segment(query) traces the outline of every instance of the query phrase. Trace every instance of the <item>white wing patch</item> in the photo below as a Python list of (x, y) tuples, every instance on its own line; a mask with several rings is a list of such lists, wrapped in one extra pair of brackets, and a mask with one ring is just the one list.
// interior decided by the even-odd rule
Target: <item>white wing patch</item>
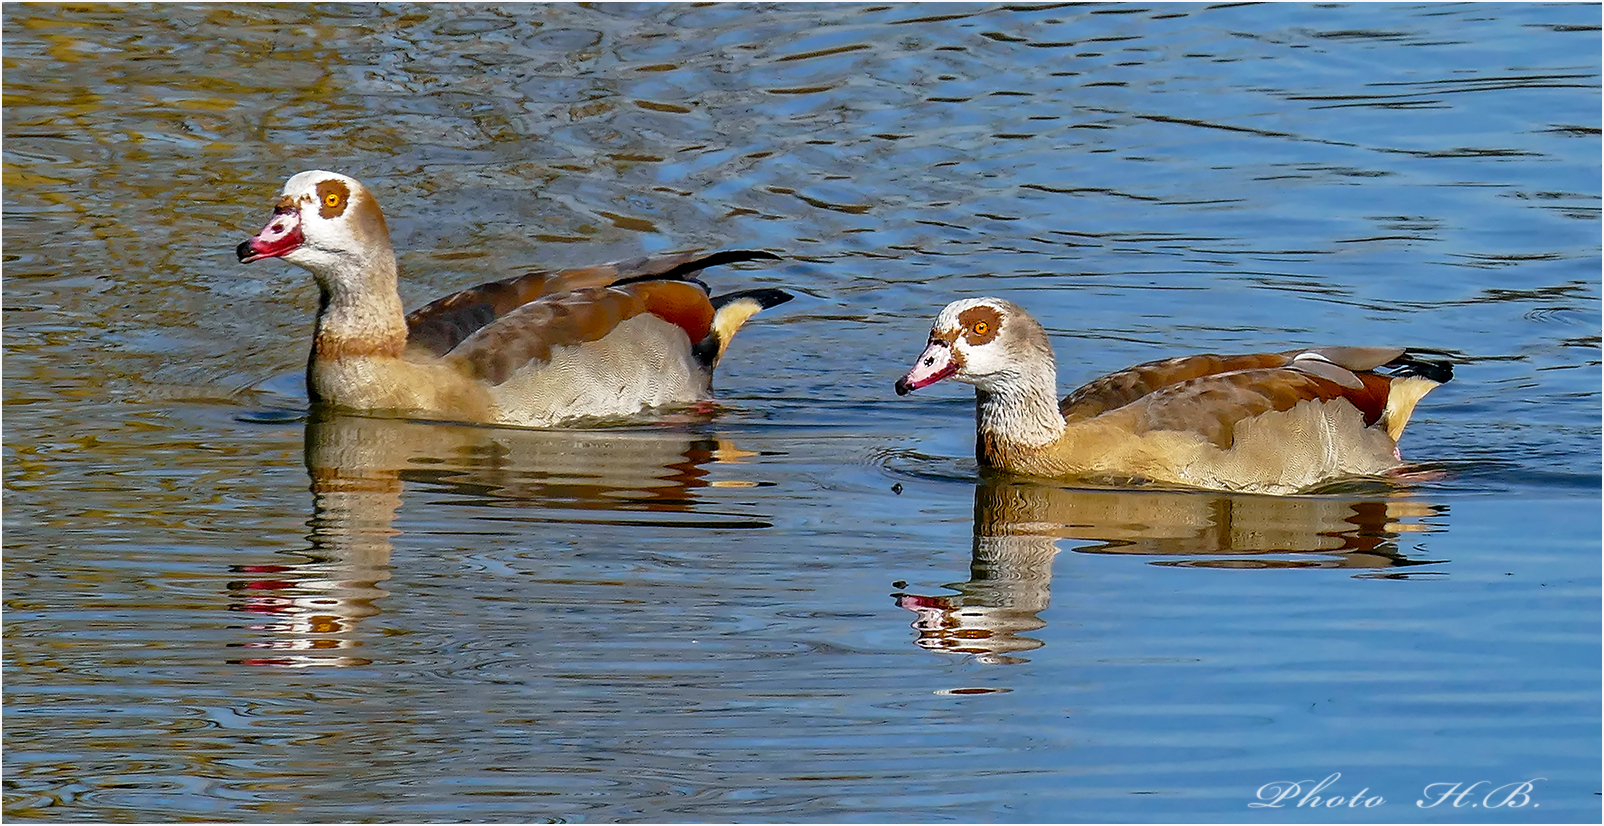
[(1336, 364), (1320, 353), (1308, 351), (1297, 354), (1292, 360), (1291, 368), (1316, 377), (1328, 380), (1351, 389), (1363, 389), (1363, 382), (1352, 372)]

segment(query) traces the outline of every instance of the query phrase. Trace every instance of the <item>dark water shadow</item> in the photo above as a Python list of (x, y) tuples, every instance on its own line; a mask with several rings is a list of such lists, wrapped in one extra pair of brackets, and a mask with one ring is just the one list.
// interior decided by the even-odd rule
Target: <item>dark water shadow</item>
[(945, 585), (957, 594), (932, 596), (893, 593), (897, 606), (916, 612), (917, 645), (925, 649), (966, 654), (988, 665), (1025, 662), (1018, 654), (1043, 646), (1043, 641), (1024, 635), (1047, 625), (1038, 615), (1049, 606), (1053, 562), (1064, 539), (1076, 553), (1140, 555), (1156, 566), (1246, 570), (1354, 568), (1361, 577), (1403, 578), (1407, 569), (1445, 561), (1410, 557), (1398, 547), (1402, 535), (1442, 529), (1424, 521), (1447, 514), (1447, 506), (1377, 484), (1358, 493), (1284, 497), (1156, 490), (1076, 489), (995, 477), (976, 484), (972, 558), (968, 580)]
[(709, 486), (751, 486), (759, 483), (709, 479), (708, 465), (753, 456), (725, 440), (676, 429), (575, 431), (516, 430), (315, 413), (307, 420), (304, 455), (312, 497), (306, 549), (284, 552), (285, 560), (230, 567), (243, 577), (228, 583), (230, 609), (262, 618), (247, 627), (264, 638), (233, 645), (251, 651), (233, 663), (288, 667), (370, 665), (371, 660), (360, 655), (359, 621), (382, 612), (381, 602), (392, 595), (383, 585), (391, 578), (393, 549), (404, 493), (414, 498), (414, 506), (444, 503), (477, 510), (473, 518), (493, 531), (498, 523), (569, 523), (769, 528), (767, 521), (705, 507), (697, 492)]

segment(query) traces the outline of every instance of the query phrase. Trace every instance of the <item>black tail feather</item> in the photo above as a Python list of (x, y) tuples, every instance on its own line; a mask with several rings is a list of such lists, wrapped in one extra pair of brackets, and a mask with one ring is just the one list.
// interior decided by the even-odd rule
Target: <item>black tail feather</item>
[[(1445, 353), (1438, 351), (1410, 349), (1401, 356), (1384, 365), (1393, 369), (1392, 375), (1397, 377), (1418, 376), (1439, 383), (1445, 383), (1453, 379), (1453, 366)], [(1437, 358), (1428, 358), (1422, 357), (1428, 354)]]
[[(728, 341), (748, 318), (755, 313), (790, 301), (795, 296), (783, 290), (774, 288), (755, 288), (714, 296), (709, 299), (715, 311), (713, 328), (703, 340), (693, 345), (692, 352), (701, 364), (710, 371), (716, 366)], [(757, 311), (745, 306), (735, 308), (736, 315), (720, 320), (726, 306), (748, 300), (756, 304)]]
[(794, 296), (786, 291), (775, 288), (757, 288), (733, 292), (713, 297), (710, 299), (715, 311), (729, 303), (745, 298), (749, 298), (757, 302), (762, 309), (768, 309), (792, 300)]

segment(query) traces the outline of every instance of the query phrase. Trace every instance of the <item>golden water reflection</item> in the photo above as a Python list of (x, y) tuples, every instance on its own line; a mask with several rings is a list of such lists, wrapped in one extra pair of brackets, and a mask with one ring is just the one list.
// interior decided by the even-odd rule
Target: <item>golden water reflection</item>
[[(232, 566), (243, 577), (229, 583), (230, 609), (261, 618), (246, 627), (262, 637), (236, 645), (247, 650), (240, 664), (289, 667), (365, 665), (358, 622), (381, 612), (391, 574), (397, 517), (408, 486), (446, 492), (464, 506), (510, 509), (506, 521), (626, 521), (646, 525), (718, 520), (720, 515), (698, 511), (699, 488), (754, 484), (731, 479), (711, 480), (706, 466), (754, 456), (729, 442), (675, 430), (534, 431), (476, 427), (318, 413), (306, 424), (305, 462), (311, 482), (312, 504), (307, 548), (271, 562)], [(610, 514), (584, 517), (595, 510)]]
[(1397, 546), (1400, 535), (1439, 529), (1422, 520), (1446, 514), (1446, 507), (1401, 492), (1372, 490), (1361, 496), (1314, 496), (1282, 497), (1153, 490), (1080, 490), (1000, 478), (977, 484), (970, 579), (945, 586), (958, 594), (934, 596), (894, 593), (896, 604), (916, 613), (917, 644), (926, 649), (962, 653), (990, 665), (1024, 662), (1018, 654), (1044, 645), (1026, 634), (1046, 626), (1039, 614), (1049, 606), (1053, 562), (1061, 540), (1073, 540), (1072, 549), (1079, 553), (1148, 555), (1153, 565), (1229, 569), (1362, 569), (1370, 576), (1389, 576), (1382, 571), (1439, 562), (1405, 556)]

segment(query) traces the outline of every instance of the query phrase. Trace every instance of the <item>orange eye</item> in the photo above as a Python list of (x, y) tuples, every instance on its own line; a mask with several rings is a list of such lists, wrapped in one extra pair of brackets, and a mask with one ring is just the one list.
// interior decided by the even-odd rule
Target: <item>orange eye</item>
[(976, 321), (971, 328), (976, 335), (984, 335), (989, 332), (989, 324), (984, 321)]
[(325, 195), (323, 200), (326, 206), (331, 207), (335, 207), (339, 205), (341, 199), (339, 193), (330, 192)]

